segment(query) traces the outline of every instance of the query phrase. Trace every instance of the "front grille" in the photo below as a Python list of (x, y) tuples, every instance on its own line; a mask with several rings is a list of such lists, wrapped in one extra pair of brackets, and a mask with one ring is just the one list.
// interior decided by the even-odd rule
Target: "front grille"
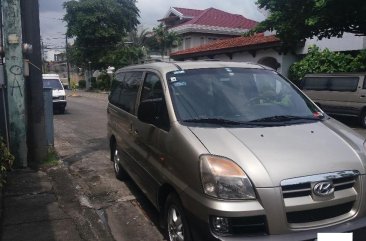
[(234, 235), (238, 234), (255, 235), (259, 235), (268, 234), (266, 220), (265, 216), (252, 216), (254, 217), (250, 217), (230, 218), (229, 221), (231, 230), (231, 234), (235, 234)]
[[(311, 195), (311, 182), (307, 182), (305, 183), (300, 183), (296, 184), (284, 185), (282, 186), (282, 190), (283, 198), (290, 198), (306, 196)], [(345, 190), (346, 189), (353, 188), (356, 181), (357, 176), (355, 175), (351, 175), (353, 176), (340, 177), (332, 179), (335, 189), (335, 191)]]
[[(282, 193), (285, 205), (287, 220), (289, 224), (294, 224), (307, 223), (329, 219), (338, 217), (342, 218), (342, 215), (349, 213), (352, 209), (357, 198), (357, 183), (359, 172), (357, 171), (339, 171), (341, 172), (328, 173), (282, 180), (281, 185)], [(334, 193), (331, 193), (327, 196), (320, 196), (316, 194), (313, 189), (317, 184), (322, 182), (330, 182), (334, 187)], [(322, 202), (322, 208), (319, 208), (319, 202)], [(339, 199), (335, 203), (335, 199)]]
[(329, 207), (317, 209), (303, 211), (289, 212), (287, 213), (287, 217), (288, 223), (303, 223), (319, 221), (326, 219), (333, 218), (347, 213), (350, 212), (353, 206), (354, 202), (351, 202), (343, 204)]

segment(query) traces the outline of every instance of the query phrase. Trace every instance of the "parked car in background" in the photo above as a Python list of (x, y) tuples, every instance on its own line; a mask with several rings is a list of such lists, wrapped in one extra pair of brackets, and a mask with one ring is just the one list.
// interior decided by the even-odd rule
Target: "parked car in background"
[(301, 83), (301, 89), (324, 111), (329, 114), (358, 117), (363, 127), (366, 128), (366, 73), (338, 73), (336, 74), (309, 74), (305, 76)]
[(256, 64), (227, 62), (200, 61), (190, 62), (179, 62), (155, 63), (126, 67), (116, 72), (109, 99), (108, 110), (108, 134), (111, 158), (117, 178), (122, 179), (129, 175), (136, 183), (160, 212), (169, 241), (210, 240), (267, 240), (276, 241), (315, 240), (318, 232), (358, 232), (366, 227), (366, 158), (365, 139), (324, 113), (294, 85), (273, 70)]
[(59, 111), (60, 113), (64, 113), (67, 104), (66, 95), (64, 88), (60, 80), (59, 75), (55, 74), (44, 74), (42, 75), (43, 81), (43, 87), (46, 88), (52, 88), (53, 107), (54, 111)]

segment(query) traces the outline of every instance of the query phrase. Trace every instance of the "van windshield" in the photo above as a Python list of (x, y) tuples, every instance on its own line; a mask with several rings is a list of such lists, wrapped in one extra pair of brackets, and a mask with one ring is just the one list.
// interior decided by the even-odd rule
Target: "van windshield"
[(63, 89), (62, 85), (58, 79), (43, 79), (43, 87), (46, 88), (52, 88), (54, 90), (61, 90)]
[(179, 121), (200, 123), (231, 124), (235, 124), (286, 123), (287, 124), (320, 120), (323, 116), (321, 111), (314, 105), (299, 91), (289, 82), (273, 71), (260, 69), (230, 68), (213, 68), (208, 69), (198, 69), (170, 72), (166, 75), (169, 83), (169, 87), (177, 117)]

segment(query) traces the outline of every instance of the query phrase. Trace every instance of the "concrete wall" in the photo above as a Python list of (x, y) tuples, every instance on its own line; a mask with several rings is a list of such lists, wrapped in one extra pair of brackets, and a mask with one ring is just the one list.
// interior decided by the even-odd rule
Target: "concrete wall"
[[(257, 63), (264, 59), (265, 58), (271, 57), (275, 59), (280, 65), (280, 67), (276, 70), (280, 73), (285, 76), (288, 76), (288, 71), (291, 64), (297, 60), (297, 57), (291, 54), (282, 55), (272, 49), (269, 49), (265, 50), (259, 50), (257, 51), (255, 56), (254, 56), (247, 52), (243, 52), (233, 53), (232, 58), (232, 60), (228, 55), (224, 54), (216, 55), (215, 54), (214, 59), (225, 61), (242, 62), (248, 62)], [(204, 60), (209, 58), (207, 57), (201, 57), (197, 59), (200, 60)], [(192, 60), (194, 59), (189, 59)]]
[(191, 48), (198, 47), (198, 46), (206, 44), (213, 41), (221, 39), (226, 39), (231, 37), (221, 35), (217, 35), (209, 34), (210, 35), (204, 34), (188, 34), (190, 35), (186, 35), (182, 36), (182, 44), (176, 48), (174, 48), (173, 47), (172, 52), (174, 52)]
[(324, 49), (327, 48), (332, 51), (350, 51), (361, 50), (366, 48), (366, 36), (356, 36), (353, 34), (349, 33), (345, 33), (342, 38), (338, 38), (334, 37), (327, 39), (318, 40), (315, 36), (314, 39), (307, 39), (304, 47), (299, 49), (297, 52), (299, 54), (304, 54), (308, 53), (308, 49), (311, 45), (315, 45), (319, 47), (320, 49)]

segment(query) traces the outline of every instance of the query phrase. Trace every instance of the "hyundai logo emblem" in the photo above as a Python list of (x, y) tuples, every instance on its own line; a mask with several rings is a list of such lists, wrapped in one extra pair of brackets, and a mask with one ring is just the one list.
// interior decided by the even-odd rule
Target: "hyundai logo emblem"
[(313, 193), (318, 196), (323, 197), (329, 196), (334, 194), (334, 186), (332, 182), (330, 181), (323, 181), (325, 182), (320, 182), (315, 184), (313, 187)]

